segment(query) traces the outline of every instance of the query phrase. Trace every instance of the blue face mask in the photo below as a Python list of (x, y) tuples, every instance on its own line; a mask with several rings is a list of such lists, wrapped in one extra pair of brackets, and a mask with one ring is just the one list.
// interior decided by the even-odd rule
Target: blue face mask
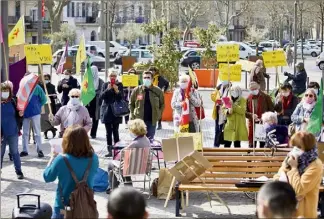
[(222, 80), (222, 85), (225, 86), (229, 84), (229, 81), (225, 81), (227, 80), (223, 81)]
[(150, 87), (152, 84), (152, 80), (150, 79), (143, 79), (143, 85), (146, 87)]

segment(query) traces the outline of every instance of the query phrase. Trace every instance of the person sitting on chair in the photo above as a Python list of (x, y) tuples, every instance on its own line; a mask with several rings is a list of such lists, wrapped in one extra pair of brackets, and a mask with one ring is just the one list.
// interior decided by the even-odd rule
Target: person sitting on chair
[[(146, 131), (146, 126), (143, 120), (139, 119), (134, 119), (136, 120), (131, 120), (128, 122), (128, 126), (130, 134), (132, 141), (126, 148), (143, 148), (150, 147), (151, 145), (150, 140), (146, 137), (147, 129)], [(108, 163), (109, 184), (110, 186), (106, 191), (107, 194), (110, 194), (111, 190), (117, 187), (119, 183), (118, 182), (116, 177), (113, 172), (114, 168), (119, 166), (121, 162), (114, 160), (113, 161)], [(131, 177), (125, 177), (124, 180), (126, 185), (130, 185), (132, 184), (131, 179)], [(114, 176), (114, 181), (113, 179)]]

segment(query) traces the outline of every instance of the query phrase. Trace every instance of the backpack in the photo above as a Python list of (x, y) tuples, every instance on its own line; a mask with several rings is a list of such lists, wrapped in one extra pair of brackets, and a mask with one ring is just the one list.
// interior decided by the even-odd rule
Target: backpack
[[(72, 176), (72, 177), (76, 184), (75, 188), (70, 195), (69, 206), (65, 206), (65, 210), (64, 219), (72, 219), (76, 218), (81, 219), (86, 218), (90, 218), (94, 219), (99, 217), (97, 209), (96, 201), (94, 199), (94, 194), (93, 190), (89, 188), (87, 184), (87, 180), (92, 163), (92, 156), (90, 159), (82, 180), (79, 182), (70, 164), (65, 156), (63, 156), (65, 162)], [(62, 188), (61, 190), (61, 197), (63, 201)]]

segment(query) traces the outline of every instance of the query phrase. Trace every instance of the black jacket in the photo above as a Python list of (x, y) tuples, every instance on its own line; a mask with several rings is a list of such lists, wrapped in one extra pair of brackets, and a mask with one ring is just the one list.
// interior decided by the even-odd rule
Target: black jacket
[[(284, 112), (284, 115), (278, 115), (278, 124), (281, 125), (289, 125), (291, 122), (291, 116), (293, 113), (295, 109), (299, 102), (298, 98), (294, 95), (293, 95), (291, 100), (287, 108)], [(275, 111), (279, 113), (281, 112), (283, 107), (282, 106), (282, 101), (280, 97), (277, 97), (275, 101)]]
[(158, 76), (158, 87), (165, 92), (168, 90), (169, 85), (169, 81), (162, 76)]
[[(58, 92), (60, 93), (64, 92), (63, 93), (61, 100), (62, 105), (66, 105), (67, 104), (69, 100), (69, 96), (68, 95), (70, 90), (74, 88), (80, 89), (80, 85), (76, 78), (75, 78), (71, 76), (69, 79), (65, 79), (65, 78), (60, 81), (57, 87)], [(69, 85), (69, 87), (67, 88), (63, 88), (62, 85), (65, 84)]]
[(119, 92), (117, 95), (112, 87), (110, 90), (107, 90), (108, 84), (110, 84), (110, 82), (108, 82), (103, 84), (100, 95), (100, 101), (102, 102), (100, 110), (100, 119), (102, 123), (122, 123), (122, 117), (115, 117), (113, 114), (111, 106), (115, 101), (120, 101), (124, 98), (123, 91), (123, 87), (122, 83), (118, 82), (116, 84), (118, 87)]
[(295, 95), (297, 96), (305, 92), (306, 90), (306, 88), (307, 74), (305, 70), (304, 70), (296, 72), (296, 75), (290, 74), (288, 72), (287, 77), (288, 77), (287, 80), (288, 81), (292, 80), (292, 86), (293, 90), (292, 90)]
[[(51, 83), (47, 83), (49, 84), (46, 84), (47, 91), (49, 95), (53, 95), (57, 94), (56, 91), (55, 86)], [(53, 115), (57, 114), (56, 113), (55, 99), (58, 97), (54, 96), (49, 96), (49, 97), (51, 101), (51, 107)], [(42, 83), (39, 84), (40, 86), (44, 91), (45, 93), (45, 91), (44, 87)]]

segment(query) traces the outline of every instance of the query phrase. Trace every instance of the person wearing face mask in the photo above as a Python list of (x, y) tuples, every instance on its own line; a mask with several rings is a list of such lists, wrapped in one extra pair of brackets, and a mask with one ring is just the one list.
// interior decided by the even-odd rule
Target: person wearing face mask
[(293, 88), (292, 92), (297, 96), (302, 94), (305, 92), (306, 88), (307, 74), (304, 67), (304, 63), (302, 62), (300, 62), (296, 64), (296, 71), (297, 69), (296, 75), (288, 73), (289, 72), (284, 72), (284, 76), (287, 76), (286, 82), (292, 81), (292, 88)]
[(270, 78), (270, 77), (266, 72), (266, 68), (264, 68), (263, 61), (259, 59), (260, 60), (257, 60), (254, 66), (251, 70), (250, 75), (250, 82), (254, 81), (260, 85), (260, 90), (265, 91), (266, 85), (265, 78)]
[(274, 180), (286, 181), (292, 186), (295, 191), (298, 202), (297, 213), (296, 217), (302, 216), (305, 218), (318, 218), (317, 209), (319, 197), (319, 191), (322, 179), (323, 170), (323, 166), (322, 162), (318, 157), (318, 153), (316, 145), (316, 141), (315, 137), (310, 133), (302, 131), (296, 133), (292, 136), (290, 140), (289, 145), (293, 146), (297, 148), (297, 150), (293, 149), (288, 155), (286, 159), (283, 162), (278, 172), (274, 177)]
[[(112, 105), (117, 101), (121, 101), (123, 98), (123, 84), (117, 80), (117, 72), (111, 68), (109, 71), (109, 81), (103, 84), (100, 95), (100, 99), (102, 102), (100, 110), (100, 118), (102, 123), (105, 124), (106, 132), (107, 148), (108, 154), (104, 155), (111, 158), (112, 154), (113, 145), (115, 144), (120, 141), (119, 136), (119, 126), (122, 122), (122, 117), (116, 117), (113, 112)], [(112, 135), (114, 139), (114, 144), (112, 140)]]
[(316, 92), (318, 97), (319, 94), (320, 86), (317, 82), (312, 82), (314, 81), (310, 82), (309, 83), (307, 88), (313, 88)]
[[(262, 114), (269, 111), (272, 112), (274, 111), (274, 105), (270, 96), (266, 94), (262, 91), (260, 89), (260, 85), (255, 82), (250, 82), (249, 88), (250, 90), (250, 94), (247, 99), (247, 105), (246, 118), (248, 119), (249, 135), (248, 137), (249, 141), (249, 147), (253, 148), (254, 144), (256, 146), (256, 141), (253, 145), (254, 133), (253, 132), (253, 127), (255, 123), (259, 123), (261, 119)], [(260, 142), (260, 148), (264, 148), (265, 142)]]
[(59, 93), (63, 93), (62, 96), (61, 101), (62, 105), (66, 105), (69, 101), (69, 93), (73, 88), (80, 89), (80, 85), (76, 78), (75, 78), (70, 74), (72, 74), (71, 70), (67, 69), (62, 73), (64, 74), (64, 78), (58, 83), (57, 89)]
[(17, 110), (16, 105), (16, 101), (13, 96), (13, 85), (11, 81), (7, 81), (1, 84), (1, 169), (2, 167), (3, 159), (6, 149), (7, 143), (9, 146), (10, 158), (13, 160), (14, 164), (15, 171), (18, 179), (23, 179), (24, 177), (21, 168), (21, 162), (18, 149), (18, 144), (19, 132), (21, 128), (22, 118)]
[[(125, 148), (142, 148), (151, 147), (151, 145), (150, 141), (146, 136), (147, 133), (147, 129), (145, 124), (143, 120), (139, 119), (133, 119), (135, 120), (130, 120), (128, 124), (129, 133), (132, 140), (128, 146)], [(119, 166), (119, 163), (115, 161), (108, 163), (109, 183), (109, 187), (106, 191), (107, 195), (108, 194), (110, 193), (112, 189), (114, 189), (118, 187), (118, 181), (116, 177), (113, 173), (112, 171), (115, 166)], [(131, 177), (124, 177), (125, 181), (129, 184), (131, 184)], [(113, 177), (115, 177), (114, 181)]]
[[(279, 144), (287, 144), (289, 139), (287, 126), (282, 125), (278, 125), (278, 121), (277, 114), (273, 112), (266, 112), (262, 114), (262, 119), (263, 127), (265, 128), (266, 132), (265, 146), (268, 147), (272, 147)], [(267, 134), (270, 132), (272, 133), (271, 137), (273, 141), (274, 141), (278, 142), (275, 144), (271, 141), (270, 136)], [(272, 136), (275, 136), (275, 138), (273, 137)]]
[(248, 133), (247, 131), (245, 115), (246, 111), (246, 101), (242, 96), (242, 92), (241, 87), (237, 86), (231, 88), (230, 92), (232, 104), (231, 108), (226, 109), (227, 113), (227, 121), (224, 128), (224, 147), (231, 147), (232, 142), (234, 142), (234, 146), (235, 148), (239, 148), (241, 147), (240, 143), (242, 142), (240, 141), (247, 141), (248, 139)]
[(295, 131), (301, 131), (306, 130), (308, 123), (314, 108), (315, 104), (317, 100), (317, 96), (316, 91), (312, 88), (308, 89), (307, 89), (301, 102), (298, 104), (291, 117), (291, 120), (295, 126)]
[(201, 105), (201, 101), (197, 90), (191, 87), (188, 87), (189, 83), (190, 77), (189, 75), (180, 75), (179, 80), (180, 88), (178, 88), (174, 91), (173, 96), (171, 102), (171, 106), (174, 111), (173, 112), (173, 117), (176, 118), (181, 118), (182, 115), (183, 105), (185, 98), (185, 94), (187, 89), (190, 89), (189, 100), (189, 118), (190, 116), (189, 125), (189, 132), (192, 133), (198, 132), (199, 128), (198, 118), (195, 109), (195, 107), (200, 107)]
[(214, 103), (215, 102), (213, 110), (212, 117), (215, 121), (215, 132), (214, 143), (214, 147), (219, 147), (223, 142), (223, 130), (226, 119), (226, 114), (223, 109), (223, 103), (222, 98), (227, 97), (228, 97), (231, 85), (228, 81), (222, 81), (222, 83), (216, 87), (215, 91), (211, 93), (211, 99)]
[(291, 116), (299, 102), (297, 97), (292, 93), (292, 86), (288, 83), (284, 83), (284, 84), (280, 86), (279, 93), (275, 100), (275, 104), (274, 108), (277, 113), (278, 117), (278, 124), (280, 125), (284, 125), (288, 126), (291, 122)]
[(61, 135), (62, 137), (65, 130), (65, 129), (71, 126), (76, 125), (81, 125), (88, 133), (92, 127), (92, 122), (88, 112), (87, 108), (81, 105), (80, 97), (82, 92), (78, 89), (74, 88), (74, 89), (70, 90), (69, 95), (70, 99), (67, 105), (61, 107), (57, 113), (53, 117), (49, 116), (49, 119), (51, 123), (55, 126), (60, 125), (61, 129)]
[(164, 95), (162, 90), (158, 87), (152, 84), (153, 78), (153, 74), (149, 71), (145, 71), (143, 74), (143, 85), (137, 86), (139, 87), (134, 88), (133, 92), (132, 92), (129, 104), (130, 114), (130, 119), (142, 119), (145, 123), (147, 128), (147, 132), (146, 136), (152, 141), (154, 139), (156, 127), (157, 122), (161, 119), (164, 108)]

